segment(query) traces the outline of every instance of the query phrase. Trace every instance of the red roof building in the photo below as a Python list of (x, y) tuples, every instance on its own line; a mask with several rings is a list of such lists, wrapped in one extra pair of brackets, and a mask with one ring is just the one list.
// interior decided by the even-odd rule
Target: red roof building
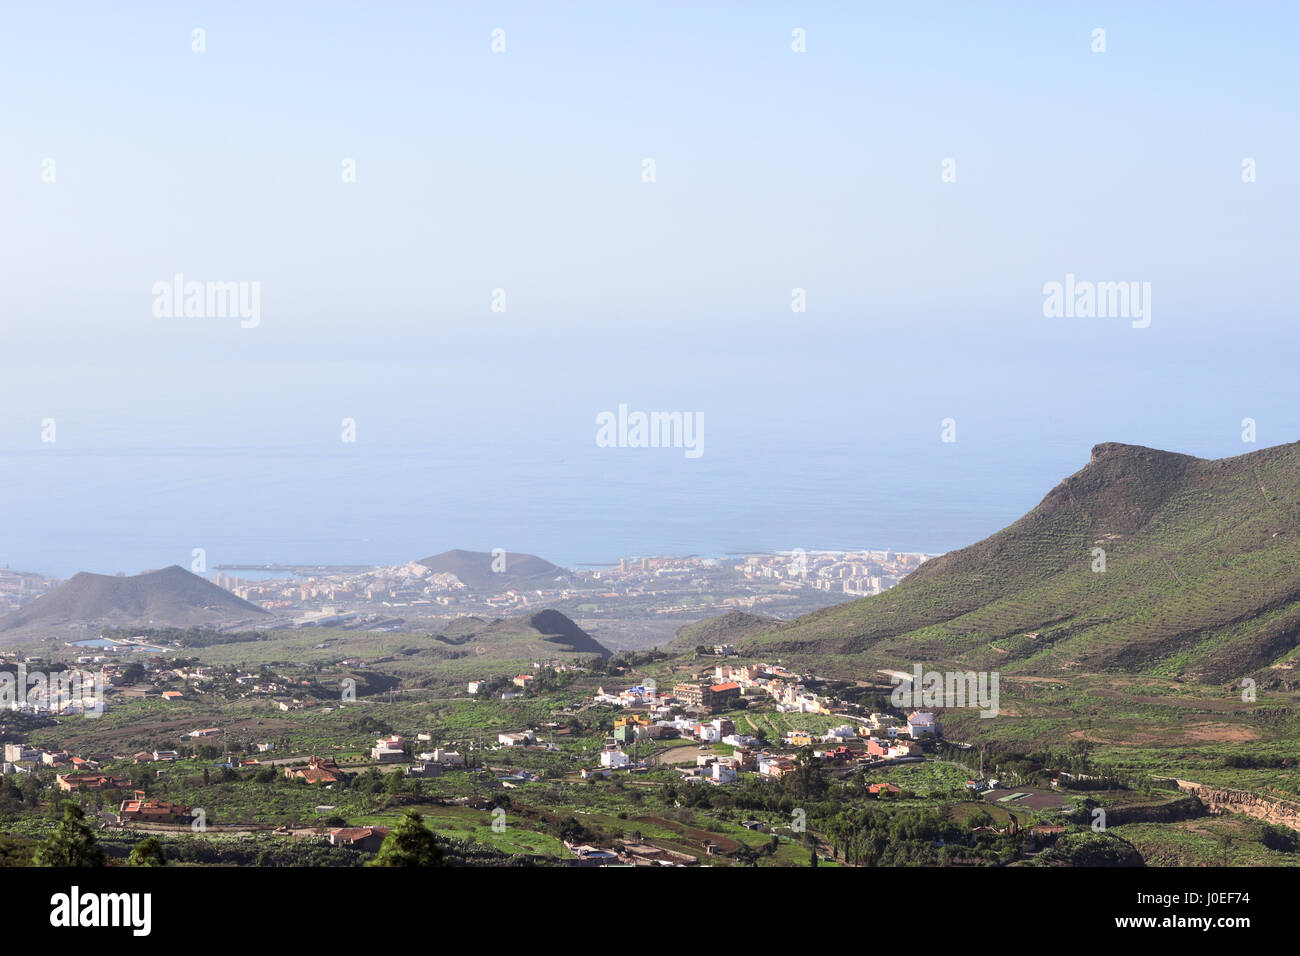
[(145, 800), (145, 791), (135, 791), (135, 799), (122, 801), (119, 811), (119, 817), (123, 822), (130, 821), (154, 823), (189, 823), (192, 816), (190, 808), (186, 806), (162, 801)]
[(90, 773), (61, 775), (57, 779), (60, 789), (66, 791), (116, 789), (124, 788), (130, 785), (130, 781), (114, 775)]
[(313, 756), (309, 758), (307, 767), (286, 767), (285, 772), (286, 779), (300, 779), (309, 784), (331, 784), (340, 782), (346, 777), (334, 761)]

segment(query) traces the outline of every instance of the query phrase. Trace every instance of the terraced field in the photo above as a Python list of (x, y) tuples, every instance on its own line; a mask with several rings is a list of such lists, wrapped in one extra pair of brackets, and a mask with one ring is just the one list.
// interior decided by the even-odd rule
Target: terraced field
[(1258, 821), (1238, 815), (1194, 819), (1172, 824), (1138, 823), (1113, 827), (1112, 832), (1133, 844), (1142, 856), (1146, 866), (1300, 866), (1300, 853), (1272, 848)]

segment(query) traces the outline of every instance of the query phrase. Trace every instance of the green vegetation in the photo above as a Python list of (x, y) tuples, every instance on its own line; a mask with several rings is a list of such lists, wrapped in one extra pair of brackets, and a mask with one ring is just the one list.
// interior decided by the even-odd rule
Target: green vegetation
[[(230, 633), (197, 627), (144, 631), (171, 659), (125, 663), (108, 712), (97, 719), (12, 714), (4, 737), (93, 759), (118, 780), (109, 788), (63, 794), (45, 763), (0, 779), (0, 863), (9, 865), (544, 866), (582, 863), (585, 844), (629, 862), (746, 866), (962, 866), (1297, 865), (1300, 834), (1264, 820), (1300, 820), (1300, 680), (1300, 578), (1300, 444), (1215, 463), (1128, 446), (1101, 445), (1088, 466), (1058, 486), (1029, 515), (985, 541), (927, 564), (893, 591), (782, 624), (742, 613), (684, 627), (670, 650), (610, 655), (569, 619), (551, 610), (509, 620), (458, 619), (432, 635), (319, 629)], [(592, 774), (623, 710), (593, 702), (594, 693), (654, 680), (666, 687), (713, 667), (712, 645), (738, 643), (734, 664), (764, 660), (816, 672), (804, 682), (833, 713), (782, 713), (760, 688), (751, 688), (721, 715), (791, 762), (717, 786), (695, 774), (696, 757), (731, 755), (735, 746), (666, 738), (625, 745), (639, 766), (605, 776)], [(908, 669), (920, 657), (928, 669), (992, 670), (1001, 676), (996, 719), (966, 708), (941, 708), (943, 738), (909, 763), (856, 764), (783, 742), (793, 730), (816, 736), (880, 710), (900, 718), (880, 669)], [(202, 811), (203, 827), (121, 825), (113, 815), (131, 790)], [(388, 827), (381, 849), (332, 844), (331, 829)], [(284, 771), (313, 757), (338, 763), (338, 779), (309, 783)], [(369, 752), (376, 738), (395, 734), (409, 743), (401, 762), (381, 762)], [(456, 750), (454, 764), (406, 772), (419, 751)], [(500, 746), (497, 735), (528, 728), (536, 746)], [(56, 658), (66, 647), (47, 637), (28, 649)], [(155, 763), (135, 753), (173, 749), (180, 759)], [(525, 692), (511, 682), (521, 672), (533, 676)], [(1105, 550), (1105, 572), (1093, 569), (1097, 548)]]
[(434, 834), (425, 826), (419, 813), (413, 810), (408, 810), (401, 821), (387, 835), (377, 855), (367, 865), (383, 867), (423, 867), (442, 866), (445, 862), (444, 854)]
[(133, 848), (128, 858), (129, 865), (145, 867), (166, 866), (166, 854), (160, 841), (155, 837), (150, 837), (143, 840)]
[(1172, 824), (1135, 823), (1113, 828), (1112, 832), (1132, 844), (1149, 866), (1300, 866), (1296, 831), (1271, 825), (1239, 814), (1182, 821)]
[(927, 563), (890, 592), (813, 613), (748, 640), (751, 651), (818, 662), (819, 670), (832, 672), (834, 662), (853, 673), (919, 659), (1027, 675), (1107, 671), (1156, 674), (1209, 683), (1255, 678), (1261, 688), (1295, 685), (1294, 658), (1300, 619), (1300, 444), (1276, 446), (1231, 459), (1210, 461), (1133, 446), (1106, 444), (1095, 447), (1091, 463), (1053, 489), (1033, 511), (992, 537)]
[[(1169, 775), (1292, 791), (1295, 765), (1286, 744), (1292, 717), (1273, 720), (1281, 736), (1247, 753), (1228, 743), (1188, 750), (1155, 742), (1139, 747), (1093, 740), (1153, 719), (1186, 729), (1187, 684), (1144, 684), (1148, 695), (1109, 694), (1111, 677), (1073, 683), (1031, 682), (1035, 693), (1015, 700), (1032, 714), (974, 723), (998, 728), (982, 749), (986, 775), (1000, 777), (1004, 790), (982, 798), (965, 785), (977, 772), (981, 749), (942, 743), (924, 761), (865, 770), (824, 764), (807, 749), (780, 745), (787, 730), (818, 733), (844, 722), (841, 715), (781, 713), (763, 698), (728, 713), (741, 733), (754, 733), (794, 758), (795, 771), (774, 779), (747, 773), (727, 787), (683, 780), (670, 761), (603, 779), (580, 779), (578, 769), (594, 766), (621, 710), (587, 704), (596, 686), (623, 686), (670, 672), (679, 662), (649, 653), (604, 662), (591, 672), (551, 674), (520, 699), (447, 697), (443, 686), (405, 687), (347, 703), (320, 701), (284, 712), (258, 696), (232, 697), (221, 673), (181, 702), (124, 699), (101, 718), (31, 721), (25, 732), (34, 743), (120, 757), (106, 761), (104, 770), (126, 779), (123, 788), (60, 795), (50, 768), (0, 779), (0, 861), (20, 866), (76, 854), (90, 865), (193, 865), (356, 866), (382, 858), (374, 850), (330, 845), (326, 834), (336, 827), (388, 827), (390, 849), (378, 865), (428, 865), (435, 848), (448, 865), (561, 865), (578, 861), (570, 845), (589, 844), (614, 852), (708, 865), (771, 866), (856, 865), (1119, 865), (1147, 859), (1153, 866), (1227, 858), (1242, 862), (1295, 862), (1294, 832), (1275, 827), (1217, 836), (1228, 818), (1208, 817), (1196, 800), (1170, 790)], [(207, 829), (96, 827), (132, 790), (204, 811)], [(375, 738), (395, 734), (460, 751), (466, 764), (429, 777), (407, 776), (404, 763), (377, 765), (368, 755)], [(266, 758), (301, 762), (313, 754), (339, 761), (344, 779), (324, 787), (285, 777), (284, 767), (254, 762)], [(638, 744), (640, 756), (693, 751), (693, 740), (662, 740)], [(497, 747), (497, 733), (534, 727), (539, 747)], [(1061, 825), (1072, 838), (1040, 846), (1028, 832), (1039, 821)], [(1265, 726), (1274, 709), (1261, 705), (1229, 716), (1246, 728)], [(304, 672), (323, 685), (336, 675), (313, 664), (270, 677), (292, 683)], [(181, 760), (133, 763), (130, 753), (151, 748), (180, 750)], [(1088, 826), (1095, 806), (1114, 816), (1110, 835), (1092, 838)], [(218, 738), (179, 739), (189, 727), (219, 727)], [(958, 734), (967, 732), (960, 714), (944, 720)], [(869, 785), (888, 782), (900, 790), (871, 793)], [(1069, 785), (1051, 786), (1060, 773), (1071, 774)], [(261, 754), (253, 744), (270, 741), (276, 749)], [(727, 754), (734, 748), (715, 744), (708, 753)], [(1081, 727), (1090, 738), (1070, 738)]]
[(84, 811), (76, 803), (66, 802), (58, 807), (61, 815), (53, 833), (37, 848), (32, 859), (33, 865), (45, 867), (99, 867), (104, 865), (105, 857), (103, 850), (98, 845), (93, 834), (84, 821)]

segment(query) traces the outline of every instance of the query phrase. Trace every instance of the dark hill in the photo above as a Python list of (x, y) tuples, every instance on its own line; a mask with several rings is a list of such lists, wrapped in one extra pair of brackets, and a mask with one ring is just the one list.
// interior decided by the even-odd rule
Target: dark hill
[(598, 654), (602, 656), (610, 656), (610, 652), (573, 621), (561, 612), (546, 608), (523, 619), (527, 626), (538, 632), (546, 641), (559, 645), (562, 649), (576, 653)]
[[(1160, 673), (1204, 680), (1234, 680), (1290, 654), (1300, 640), (1300, 443), (1278, 446), (1227, 459), (1208, 460), (1131, 445), (1108, 443), (1095, 446), (1088, 464), (1049, 492), (1039, 505), (1015, 523), (978, 543), (926, 563), (895, 588), (882, 594), (819, 611), (773, 628), (747, 642), (753, 650), (836, 659), (849, 672), (908, 661), (946, 661), (1023, 673), (1099, 670)], [(1105, 572), (1093, 571), (1096, 547), (1105, 551)]]
[(493, 571), (494, 557), (491, 552), (476, 552), (457, 549), (422, 559), (417, 562), (439, 573), (452, 573), (474, 592), (499, 592), (509, 589), (524, 590), (550, 587), (570, 582), (571, 576), (567, 570), (534, 555), (508, 552), (504, 555), (504, 572)]
[(610, 652), (562, 612), (546, 609), (528, 615), (487, 621), (477, 617), (461, 617), (451, 622), (439, 633), (433, 636), (435, 641), (449, 646), (466, 649), (485, 659), (512, 660), (555, 657), (562, 654), (610, 656)]
[(127, 577), (110, 576), (83, 572), (0, 620), (0, 630), (75, 623), (188, 627), (201, 624), (218, 624), (267, 617), (267, 611), (174, 564), (164, 569)]
[(735, 643), (769, 630), (781, 623), (778, 619), (739, 611), (733, 611), (718, 617), (695, 622), (681, 626), (667, 649), (671, 651), (689, 652), (702, 645), (708, 647), (726, 643)]

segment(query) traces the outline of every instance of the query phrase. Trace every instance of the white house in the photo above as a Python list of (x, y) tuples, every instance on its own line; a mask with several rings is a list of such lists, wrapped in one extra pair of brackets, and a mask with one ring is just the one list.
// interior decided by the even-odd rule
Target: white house
[(402, 737), (394, 735), (390, 737), (377, 739), (375, 746), (371, 750), (372, 759), (378, 761), (386, 761), (401, 760), (405, 756), (404, 752), (405, 742)]
[(720, 742), (722, 736), (719, 729), (713, 723), (708, 724), (699, 724), (695, 729), (695, 734), (696, 738), (703, 742), (710, 743)]
[(631, 761), (627, 754), (620, 750), (610, 750), (602, 751), (600, 758), (601, 765), (605, 767), (618, 768), (629, 766)]
[(908, 731), (914, 739), (926, 735), (939, 736), (939, 724), (934, 714), (927, 712), (913, 712), (907, 716)]
[(737, 777), (737, 771), (733, 767), (719, 763), (713, 763), (710, 768), (711, 780), (716, 783), (721, 784), (731, 783), (735, 781)]
[(762, 755), (757, 761), (760, 775), (778, 777), (791, 771), (794, 766), (793, 762), (787, 758), (776, 756), (767, 755), (765, 759)]
[(464, 756), (457, 751), (436, 747), (433, 751), (419, 754), (421, 760), (447, 766), (463, 766), (465, 762)]

